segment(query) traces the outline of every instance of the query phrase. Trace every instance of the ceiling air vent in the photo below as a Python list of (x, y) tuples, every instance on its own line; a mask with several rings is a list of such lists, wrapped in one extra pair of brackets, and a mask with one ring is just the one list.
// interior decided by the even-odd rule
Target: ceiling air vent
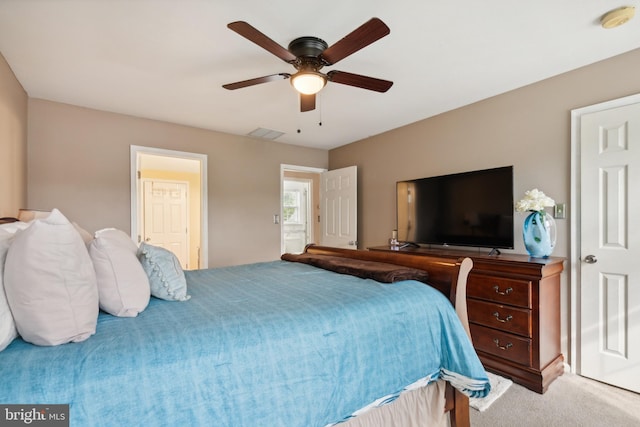
[(258, 128), (247, 134), (249, 135), (248, 136), (269, 140), (274, 140), (284, 134), (284, 132), (281, 132), (273, 130), (262, 128)]

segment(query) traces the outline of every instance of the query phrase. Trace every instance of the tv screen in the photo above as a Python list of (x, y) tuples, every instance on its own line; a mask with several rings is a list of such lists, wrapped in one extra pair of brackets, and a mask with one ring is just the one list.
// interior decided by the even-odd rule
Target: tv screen
[(426, 244), (499, 248), (514, 248), (513, 166), (503, 167), (432, 177), (397, 182), (397, 228), (399, 241)]

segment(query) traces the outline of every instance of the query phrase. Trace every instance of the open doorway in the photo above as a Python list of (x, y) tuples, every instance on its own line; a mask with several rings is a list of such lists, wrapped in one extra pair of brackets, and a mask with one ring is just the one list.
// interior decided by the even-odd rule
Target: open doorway
[(313, 217), (311, 213), (313, 208), (313, 199), (312, 195), (314, 190), (313, 179), (291, 178), (285, 177), (283, 185), (282, 210), (282, 238), (284, 246), (284, 252), (291, 253), (303, 253), (306, 244), (314, 242), (315, 238)]
[(184, 269), (206, 268), (208, 264), (207, 237), (207, 228), (206, 155), (138, 146), (131, 146), (131, 222), (132, 237), (138, 244), (142, 241), (171, 250), (178, 258)]
[(281, 165), (281, 253), (301, 253), (306, 245), (312, 243), (319, 243), (320, 229), (320, 174), (326, 170), (324, 169), (287, 165)]
[[(295, 253), (303, 250), (305, 245), (312, 243), (328, 246), (350, 249), (357, 249), (357, 166), (351, 166), (329, 171), (325, 169), (286, 165), (281, 165), (281, 253), (290, 252)], [(302, 195), (297, 196), (294, 189), (300, 190), (306, 188), (299, 183), (310, 181), (311, 193), (305, 218), (300, 220), (300, 213), (296, 211), (296, 206), (300, 206), (303, 200)], [(297, 223), (306, 221), (307, 227), (303, 233), (301, 225)]]

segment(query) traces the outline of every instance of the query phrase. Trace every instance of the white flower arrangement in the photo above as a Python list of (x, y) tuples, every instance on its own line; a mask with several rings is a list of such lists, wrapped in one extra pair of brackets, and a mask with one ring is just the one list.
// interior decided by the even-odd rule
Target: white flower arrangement
[(551, 207), (555, 206), (555, 201), (551, 198), (547, 196), (541, 191), (536, 188), (525, 192), (525, 197), (516, 203), (515, 208), (518, 212), (534, 211), (543, 212), (545, 207)]

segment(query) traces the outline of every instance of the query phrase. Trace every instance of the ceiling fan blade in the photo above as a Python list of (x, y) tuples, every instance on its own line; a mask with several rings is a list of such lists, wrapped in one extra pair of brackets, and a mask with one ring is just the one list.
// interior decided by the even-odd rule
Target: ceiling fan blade
[(279, 80), (290, 78), (290, 74), (286, 73), (277, 74), (246, 80), (232, 83), (223, 85), (222, 87), (229, 90), (233, 90), (255, 85), (269, 82)]
[(249, 24), (243, 21), (237, 21), (228, 24), (227, 27), (281, 59), (286, 62), (291, 63), (296, 60), (296, 56), (280, 45)]
[(314, 94), (309, 95), (301, 94), (300, 95), (300, 110), (301, 112), (305, 112), (310, 111), (315, 109), (316, 101), (316, 95)]
[(328, 79), (332, 82), (343, 84), (356, 87), (379, 92), (386, 92), (393, 85), (392, 81), (385, 80), (341, 71), (334, 70), (327, 73)]
[(348, 56), (389, 34), (391, 29), (378, 18), (373, 18), (368, 21), (328, 48), (320, 55), (327, 65), (334, 64)]

